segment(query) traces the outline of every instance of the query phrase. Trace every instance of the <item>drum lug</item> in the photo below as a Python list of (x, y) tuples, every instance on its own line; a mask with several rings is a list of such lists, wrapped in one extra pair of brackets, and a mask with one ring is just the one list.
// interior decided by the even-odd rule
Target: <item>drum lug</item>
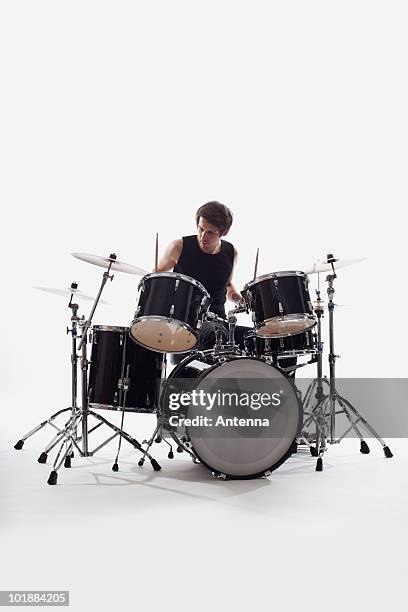
[(179, 287), (180, 281), (179, 279), (176, 279), (175, 284), (174, 290), (177, 291), (178, 287)]
[(282, 315), (284, 312), (283, 306), (281, 302), (279, 302), (279, 311)]
[(218, 473), (212, 472), (213, 476), (217, 478), (222, 480), (226, 480), (227, 478), (226, 474), (222, 473)]
[(254, 311), (252, 314), (252, 320), (255, 324), (257, 319), (256, 317), (256, 313)]
[(174, 303), (171, 307), (169, 315), (171, 316), (169, 317), (172, 317), (174, 313), (175, 308)]

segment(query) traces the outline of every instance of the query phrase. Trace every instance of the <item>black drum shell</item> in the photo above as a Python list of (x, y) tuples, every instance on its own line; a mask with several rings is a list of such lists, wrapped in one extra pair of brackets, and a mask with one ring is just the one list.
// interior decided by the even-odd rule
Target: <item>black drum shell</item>
[(305, 314), (313, 316), (313, 308), (310, 299), (307, 276), (301, 273), (294, 272), (284, 276), (278, 275), (267, 275), (267, 277), (245, 287), (243, 294), (253, 315), (254, 324), (260, 326), (266, 320), (294, 314)]
[(123, 394), (119, 382), (126, 374), (129, 365), (129, 388), (126, 395), (126, 404), (125, 409), (129, 411), (155, 412), (157, 408), (160, 382), (164, 360), (164, 355), (144, 348), (135, 343), (129, 335), (129, 328), (123, 327), (94, 326), (92, 330), (92, 346), (89, 377), (88, 396), (90, 405), (100, 405), (105, 408), (120, 409), (122, 404)]
[(288, 353), (296, 354), (311, 352), (315, 349), (315, 336), (311, 330), (306, 331), (295, 335), (278, 338), (271, 337), (267, 338), (257, 336), (253, 331), (249, 332), (245, 337), (244, 341), (246, 354), (256, 357), (260, 357), (264, 355), (276, 355)]
[(190, 327), (192, 331), (196, 330), (203, 308), (203, 301), (205, 294), (197, 285), (175, 276), (163, 276), (148, 277), (142, 280), (138, 306), (136, 311), (135, 318), (146, 317), (162, 317), (176, 320), (186, 324)]

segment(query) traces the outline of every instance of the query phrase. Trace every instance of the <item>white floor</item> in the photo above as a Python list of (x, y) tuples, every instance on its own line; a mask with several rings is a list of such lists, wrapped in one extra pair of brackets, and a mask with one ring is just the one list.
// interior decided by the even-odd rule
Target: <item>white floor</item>
[[(360, 455), (358, 440), (348, 440), (328, 450), (323, 473), (315, 473), (315, 459), (303, 450), (282, 465), (269, 479), (225, 482), (213, 479), (205, 467), (194, 465), (184, 453), (169, 461), (163, 444), (154, 446), (154, 453), (162, 465), (162, 472), (154, 472), (148, 463), (142, 469), (137, 466), (138, 454), (124, 445), (118, 474), (110, 470), (116, 447), (112, 443), (90, 459), (74, 459), (72, 469), (61, 468), (57, 487), (45, 484), (52, 466), (38, 464), (36, 460), (52, 430), (34, 435), (18, 453), (12, 446), (24, 431), (7, 430), (2, 437), (2, 556), (1, 589), (70, 589), (71, 610), (169, 610), (271, 609), (278, 606), (286, 610), (317, 610), (327, 606), (327, 610), (405, 610), (407, 559), (407, 489), (408, 445), (406, 440), (389, 440), (395, 458), (385, 460), (381, 447), (370, 439), (371, 455)], [(153, 422), (150, 416), (131, 415), (127, 430), (141, 439)]]

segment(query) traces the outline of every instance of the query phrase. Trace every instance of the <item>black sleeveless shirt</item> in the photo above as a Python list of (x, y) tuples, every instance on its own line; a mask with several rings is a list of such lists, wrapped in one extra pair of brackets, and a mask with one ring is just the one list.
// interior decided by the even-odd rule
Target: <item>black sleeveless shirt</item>
[(234, 256), (234, 248), (232, 244), (221, 239), (221, 248), (220, 252), (214, 255), (208, 254), (202, 251), (197, 240), (197, 235), (183, 237), (183, 246), (181, 254), (173, 271), (189, 276), (197, 280), (206, 288), (210, 295), (211, 299), (210, 311), (224, 318), (226, 317), (225, 308), (227, 285), (233, 268)]

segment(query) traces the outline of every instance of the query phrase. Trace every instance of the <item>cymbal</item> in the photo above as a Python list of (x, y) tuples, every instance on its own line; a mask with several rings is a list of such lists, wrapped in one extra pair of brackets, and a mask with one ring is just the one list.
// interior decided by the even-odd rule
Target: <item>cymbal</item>
[[(310, 274), (326, 272), (331, 272), (332, 268), (330, 263), (326, 261), (317, 262), (310, 265), (302, 268), (302, 271), (307, 274)], [(364, 257), (362, 258), (346, 259), (342, 259), (334, 260), (334, 266), (335, 270), (352, 265), (359, 263), (366, 260), (368, 258)]]
[[(73, 293), (75, 297), (85, 301), (94, 301), (95, 298), (87, 295), (78, 289), (68, 288), (61, 289), (35, 286), (33, 288), (44, 292), (64, 297), (70, 297)], [(108, 304), (110, 303), (103, 300), (99, 300), (99, 303), (104, 304)]]
[(95, 255), (90, 254), (80, 253), (75, 252), (71, 254), (72, 256), (83, 261), (96, 265), (100, 267), (108, 268), (111, 263), (111, 270), (116, 271), (143, 276), (149, 273), (147, 271), (139, 267), (126, 263), (118, 261), (115, 257), (103, 257)]

